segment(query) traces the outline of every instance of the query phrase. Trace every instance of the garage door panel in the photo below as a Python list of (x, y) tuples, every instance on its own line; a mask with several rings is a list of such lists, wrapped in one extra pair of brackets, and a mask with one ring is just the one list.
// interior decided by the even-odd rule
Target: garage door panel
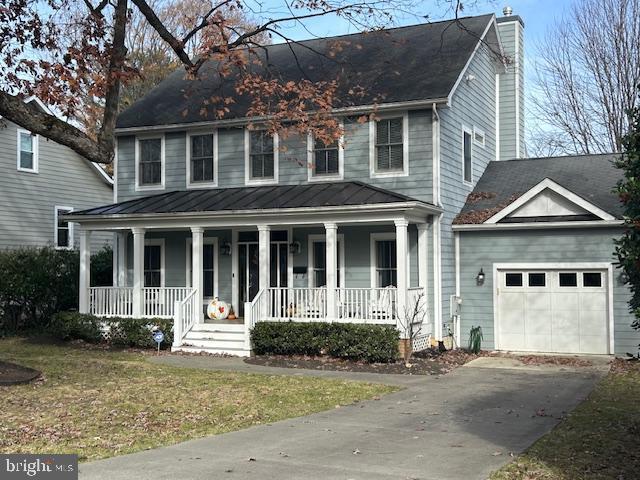
[[(603, 281), (595, 281), (592, 274), (588, 286), (584, 279), (584, 273), (599, 271), (576, 269), (548, 270), (533, 268), (530, 270), (511, 270), (510, 272), (521, 274), (524, 281), (521, 287), (505, 287), (505, 270), (499, 270), (500, 279), (496, 284), (501, 286), (497, 293), (498, 323), (498, 345), (500, 349), (566, 353), (593, 353), (604, 354), (608, 353), (608, 332), (609, 328), (608, 315), (608, 290), (605, 271), (600, 271)], [(545, 273), (544, 286), (529, 287), (527, 280), (530, 272)], [(576, 286), (560, 286), (560, 273), (572, 273)]]

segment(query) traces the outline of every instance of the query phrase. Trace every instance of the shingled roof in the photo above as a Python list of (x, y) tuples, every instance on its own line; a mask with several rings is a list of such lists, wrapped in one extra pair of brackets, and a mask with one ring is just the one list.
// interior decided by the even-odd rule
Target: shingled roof
[(614, 191), (617, 181), (622, 178), (622, 172), (614, 166), (613, 161), (617, 158), (617, 154), (604, 154), (540, 158), (520, 159), (490, 162), (461, 211), (453, 222), (457, 224), (467, 224), (482, 223), (516, 200), (547, 177), (553, 181), (618, 219), (622, 219), (622, 205)]
[[(257, 50), (264, 64), (268, 63), (269, 74), (286, 81), (297, 81), (306, 78), (312, 81), (339, 80), (339, 85), (336, 97), (343, 103), (334, 105), (335, 108), (421, 100), (440, 100), (448, 96), (492, 19), (493, 14), (452, 20), (286, 44), (276, 44)], [(205, 101), (213, 96), (232, 96), (235, 101), (223, 119), (244, 118), (251, 100), (247, 95), (240, 96), (235, 93), (233, 75), (221, 80), (217, 72), (217, 64), (210, 60), (202, 68), (194, 81), (186, 79), (183, 67), (176, 71), (118, 117), (117, 129), (182, 124), (213, 120), (217, 105), (205, 105)], [(366, 95), (354, 97), (347, 92), (355, 86), (361, 87)], [(335, 47), (337, 41), (343, 48), (331, 59), (325, 54)], [(257, 73), (264, 72), (264, 66), (254, 66)]]
[(409, 202), (428, 204), (404, 195), (369, 185), (361, 182), (333, 182), (310, 184), (223, 188), (169, 192), (76, 212), (71, 216), (133, 215), (148, 214), (220, 212), (301, 208), (310, 208), (402, 203)]

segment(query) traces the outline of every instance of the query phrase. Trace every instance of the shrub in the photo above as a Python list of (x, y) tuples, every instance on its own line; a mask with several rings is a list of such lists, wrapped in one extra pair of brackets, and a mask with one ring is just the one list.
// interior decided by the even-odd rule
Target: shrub
[[(0, 325), (0, 332), (13, 333), (24, 331), (45, 331), (54, 312), (77, 309), (78, 305), (79, 255), (77, 251), (67, 250), (57, 250), (51, 247), (25, 248), (0, 251)], [(92, 279), (103, 281), (111, 277), (111, 249), (107, 247), (92, 256)]]
[(81, 314), (77, 312), (60, 312), (52, 316), (49, 326), (49, 332), (55, 337), (61, 340), (69, 340), (80, 339), (92, 343), (96, 343), (102, 340), (102, 323), (99, 318), (88, 314)]
[(481, 349), (481, 344), (483, 339), (483, 335), (482, 331), (481, 326), (475, 326), (471, 328), (470, 333), (469, 340), (469, 344), (468, 348), (471, 353), (478, 354)]
[(166, 348), (172, 344), (173, 340), (172, 328), (173, 324), (173, 319), (123, 318), (116, 317), (108, 318), (102, 318), (87, 314), (83, 314), (76, 312), (61, 312), (53, 315), (49, 328), (49, 334), (64, 341), (78, 339), (94, 343), (102, 341), (115, 346), (141, 348), (155, 348), (157, 344), (153, 340), (151, 332), (154, 327), (159, 328), (164, 334), (164, 339), (161, 346)]
[(256, 354), (305, 355), (318, 355), (325, 354), (338, 358), (343, 358), (373, 362), (394, 362), (398, 356), (398, 331), (391, 326), (326, 323), (322, 322), (301, 323), (289, 322), (258, 322), (251, 332), (251, 338), (253, 350)]

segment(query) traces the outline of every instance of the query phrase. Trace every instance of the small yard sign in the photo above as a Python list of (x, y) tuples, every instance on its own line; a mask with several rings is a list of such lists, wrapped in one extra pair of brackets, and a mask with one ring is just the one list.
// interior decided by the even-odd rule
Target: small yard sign
[(153, 332), (152, 337), (153, 335), (153, 339), (157, 344), (157, 348), (159, 354), (160, 347), (161, 342), (162, 343), (164, 339), (164, 335), (162, 331), (161, 330), (157, 330)]

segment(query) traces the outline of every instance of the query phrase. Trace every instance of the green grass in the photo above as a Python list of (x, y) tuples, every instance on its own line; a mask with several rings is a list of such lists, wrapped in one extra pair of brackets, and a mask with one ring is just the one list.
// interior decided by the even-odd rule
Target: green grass
[(144, 354), (72, 347), (33, 344), (21, 339), (1, 339), (0, 344), (0, 359), (39, 369), (44, 373), (44, 380), (32, 384), (0, 388), (0, 453), (78, 453), (83, 461), (108, 457), (166, 445), (198, 437), (231, 431), (333, 408), (394, 391), (394, 387), (364, 383), (296, 376), (276, 376), (179, 368), (149, 363)]
[(625, 480), (640, 478), (640, 451), (638, 443), (640, 436), (640, 369), (638, 365), (630, 366), (618, 361), (617, 366), (594, 390), (584, 402), (550, 433), (543, 437), (523, 454), (491, 476), (491, 480), (602, 480), (606, 479)]

